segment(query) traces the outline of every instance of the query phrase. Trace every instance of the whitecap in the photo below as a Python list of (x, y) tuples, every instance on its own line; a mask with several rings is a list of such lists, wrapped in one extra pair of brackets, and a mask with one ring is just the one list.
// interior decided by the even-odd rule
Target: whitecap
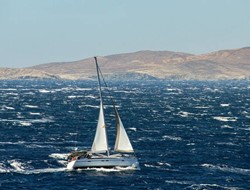
[(221, 128), (231, 128), (229, 129), (234, 128), (228, 125), (222, 125)]
[(25, 167), (25, 164), (17, 160), (11, 160), (7, 162), (11, 165), (10, 166), (15, 170), (13, 171), (24, 171)]
[(32, 124), (32, 123), (25, 121), (20, 121), (19, 123), (23, 126), (31, 126)]
[(49, 157), (57, 159), (66, 159), (67, 158), (69, 154), (67, 153), (53, 153), (49, 155)]
[(160, 168), (160, 166), (159, 165), (155, 166), (157, 165), (148, 164), (144, 164), (145, 167), (150, 168)]
[(32, 108), (38, 108), (38, 106), (34, 105), (26, 105), (23, 107)]
[(9, 173), (10, 171), (10, 170), (6, 168), (6, 166), (2, 163), (0, 163), (0, 173)]
[(239, 190), (242, 188), (234, 187), (223, 186), (216, 184), (194, 184), (190, 186), (185, 189), (195, 189), (195, 190), (199, 189), (197, 190), (202, 189), (218, 189), (233, 190), (238, 190), (239, 188)]
[(220, 104), (221, 107), (227, 107), (231, 104), (227, 103), (227, 105), (225, 102), (224, 104)]
[(46, 173), (50, 173), (66, 171), (66, 167), (60, 168), (49, 168), (35, 169), (29, 166), (28, 165), (17, 160), (9, 160), (8, 162), (11, 167), (12, 168), (8, 168), (2, 163), (0, 163), (0, 173), (8, 173), (12, 172), (24, 174), (33, 174)]
[(185, 181), (171, 180), (165, 180), (165, 183), (174, 184), (192, 184), (194, 183), (189, 181)]
[(41, 113), (31, 112), (28, 114), (33, 115), (41, 115)]
[(224, 165), (218, 165), (206, 164), (207, 163), (203, 164), (200, 166), (215, 170), (218, 170), (226, 172), (237, 173), (248, 175), (250, 174), (250, 169), (237, 168), (228, 166), (223, 164)]
[(87, 98), (96, 99), (96, 97), (92, 95), (88, 95), (84, 97)]
[(164, 162), (157, 162), (158, 165), (163, 166), (167, 166), (171, 167), (171, 164)]
[(26, 120), (32, 123), (45, 123), (54, 122), (54, 120), (47, 118), (44, 118), (40, 119), (34, 119)]
[(77, 97), (78, 96), (74, 96), (72, 95), (67, 97), (70, 99), (73, 99)]
[(81, 91), (89, 91), (94, 89), (88, 88), (77, 88), (74, 90)]
[(0, 89), (3, 91), (17, 91), (17, 89), (11, 88), (8, 88), (4, 89)]
[(9, 106), (5, 106), (4, 104), (3, 108), (6, 109), (11, 110), (15, 110), (15, 108)]
[(171, 140), (180, 141), (183, 139), (181, 137), (177, 137), (165, 135), (161, 137), (164, 138), (166, 141), (166, 139)]
[(61, 172), (66, 171), (68, 170), (64, 167), (62, 168), (50, 168), (36, 169), (22, 171), (23, 174), (35, 174), (46, 173), (50, 173)]
[[(140, 170), (140, 168), (131, 166), (127, 167), (122, 167), (106, 168), (90, 168), (82, 169), (78, 169), (78, 171), (91, 171), (106, 172), (116, 172), (125, 171), (136, 170)], [(68, 170), (71, 171), (73, 170)]]
[(199, 109), (207, 109), (211, 107), (207, 106), (197, 106), (194, 108)]
[(237, 117), (230, 117), (218, 116), (214, 116), (213, 119), (220, 121), (226, 122), (229, 121), (237, 121)]
[(137, 131), (138, 130), (134, 127), (130, 127), (132, 128), (127, 128), (133, 131)]
[(42, 93), (48, 93), (51, 92), (45, 89), (39, 89), (39, 92)]
[(6, 93), (6, 95), (10, 95), (17, 96), (19, 94), (17, 93)]
[[(85, 107), (98, 108), (99, 108), (99, 106), (87, 105), (83, 105), (84, 108)], [(80, 106), (78, 107), (82, 107), (82, 106)]]
[(133, 91), (127, 91), (117, 90), (113, 92), (119, 93), (123, 93), (127, 94), (134, 93)]
[(27, 143), (23, 141), (20, 141), (16, 142), (0, 142), (0, 144), (23, 144)]
[(182, 117), (189, 117), (189, 115), (193, 114), (188, 112), (183, 111), (179, 111), (181, 112), (178, 112), (178, 116), (179, 115)]
[(67, 166), (67, 163), (69, 163), (65, 160), (57, 160), (58, 163), (62, 165)]

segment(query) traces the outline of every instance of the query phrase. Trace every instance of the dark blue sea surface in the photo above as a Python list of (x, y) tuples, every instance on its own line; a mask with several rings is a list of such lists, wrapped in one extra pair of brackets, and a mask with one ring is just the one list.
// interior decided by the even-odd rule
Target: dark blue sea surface
[[(76, 189), (197, 189), (226, 189), (230, 190), (245, 189), (250, 189), (250, 81), (199, 82), (191, 81), (131, 82), (109, 82), (110, 89), (118, 107), (119, 112), (140, 163), (141, 170), (103, 169), (95, 170), (67, 171), (65, 156), (76, 147), (86, 149), (91, 147), (95, 132), (98, 115), (99, 100), (96, 82), (76, 81), (25, 81), (0, 81), (0, 189)], [(111, 106), (106, 104), (105, 108), (108, 134), (110, 148), (114, 146), (115, 125)]]

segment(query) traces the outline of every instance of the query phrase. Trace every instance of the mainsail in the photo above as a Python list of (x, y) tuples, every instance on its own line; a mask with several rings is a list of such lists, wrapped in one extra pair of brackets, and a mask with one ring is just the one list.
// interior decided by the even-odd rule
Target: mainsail
[(134, 152), (133, 148), (128, 137), (122, 122), (118, 113), (117, 109), (115, 108), (117, 123), (117, 132), (115, 146), (115, 151), (122, 152)]
[(96, 130), (95, 138), (94, 139), (91, 150), (93, 152), (104, 152), (108, 151), (108, 145), (107, 141), (106, 128), (104, 116), (103, 107), (102, 101), (101, 100), (100, 107), (98, 122)]

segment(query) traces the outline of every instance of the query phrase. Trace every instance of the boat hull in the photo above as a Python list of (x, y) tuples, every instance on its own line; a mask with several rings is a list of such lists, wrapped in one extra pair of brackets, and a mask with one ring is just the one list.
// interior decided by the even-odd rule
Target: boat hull
[(112, 158), (106, 157), (108, 158), (89, 158), (91, 159), (86, 158), (82, 158), (68, 162), (67, 169), (71, 169), (75, 170), (77, 169), (96, 168), (106, 168), (125, 167), (132, 167), (136, 169), (139, 169), (139, 164), (137, 159), (135, 158), (119, 157), (121, 158)]

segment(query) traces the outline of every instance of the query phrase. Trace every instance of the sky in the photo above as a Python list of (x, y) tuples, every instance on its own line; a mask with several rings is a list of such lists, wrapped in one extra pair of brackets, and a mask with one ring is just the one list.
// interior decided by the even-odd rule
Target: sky
[(163, 50), (181, 52), (196, 54), (201, 54), (224, 49), (232, 49), (250, 46), (250, 0), (0, 0), (0, 67), (21, 68), (45, 63), (74, 61), (95, 56), (102, 56), (146, 50), (162, 51)]

